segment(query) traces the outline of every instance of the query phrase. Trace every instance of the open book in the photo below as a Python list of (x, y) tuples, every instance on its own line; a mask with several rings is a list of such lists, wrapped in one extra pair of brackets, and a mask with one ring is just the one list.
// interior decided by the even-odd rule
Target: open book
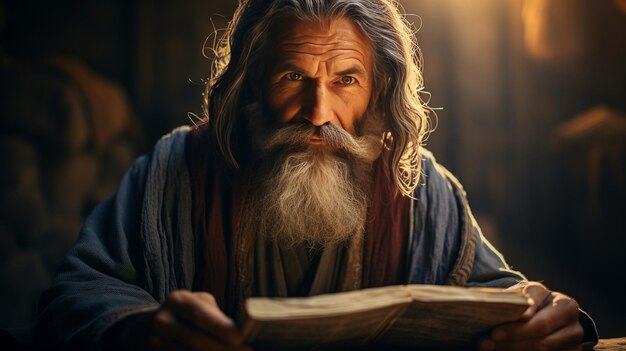
[(471, 288), (424, 285), (401, 285), (300, 298), (251, 298), (246, 301), (246, 319), (242, 328), (246, 339), (257, 350), (346, 350), (368, 348), (386, 350), (407, 348), (429, 350), (466, 350), (475, 348), (477, 339), (498, 324), (517, 320), (529, 305), (528, 299), (521, 293), (491, 288)]

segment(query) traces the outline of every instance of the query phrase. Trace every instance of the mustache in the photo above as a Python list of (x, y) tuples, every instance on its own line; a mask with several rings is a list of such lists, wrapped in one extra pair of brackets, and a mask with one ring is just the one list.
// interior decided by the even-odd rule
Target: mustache
[(321, 126), (316, 126), (309, 123), (299, 123), (279, 128), (271, 133), (262, 146), (263, 151), (270, 152), (285, 149), (305, 150), (309, 148), (310, 138), (316, 136), (322, 139), (325, 147), (335, 152), (344, 153), (361, 158), (370, 159), (369, 155), (373, 154), (376, 143), (376, 136), (372, 135), (355, 136), (343, 129), (332, 124), (328, 123)]

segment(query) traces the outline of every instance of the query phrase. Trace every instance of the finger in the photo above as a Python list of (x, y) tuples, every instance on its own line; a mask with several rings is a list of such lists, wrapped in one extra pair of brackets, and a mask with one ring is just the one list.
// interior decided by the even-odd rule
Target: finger
[(580, 323), (576, 322), (569, 325), (561, 329), (547, 337), (544, 344), (553, 349), (576, 349), (583, 348), (581, 344), (584, 337), (584, 331)]
[(216, 339), (207, 334), (180, 322), (171, 313), (164, 311), (162, 311), (155, 316), (154, 323), (154, 330), (156, 334), (163, 339), (171, 341), (183, 346), (187, 349), (203, 351), (208, 350), (225, 350), (227, 345), (221, 343)]
[(237, 346), (242, 344), (244, 340), (242, 335), (235, 325), (233, 321), (224, 314), (219, 308), (210, 294), (203, 294), (193, 293), (186, 291), (178, 291), (169, 295), (165, 305), (172, 310), (176, 318), (184, 321), (203, 331), (208, 333), (223, 342), (232, 346)]
[(511, 351), (549, 350), (580, 350), (584, 332), (579, 323), (574, 323), (555, 332), (544, 338), (540, 338), (521, 340), (517, 340), (495, 341), (487, 339), (481, 341), (480, 348), (481, 351), (498, 351), (502, 350)]
[(504, 324), (493, 329), (490, 334), (490, 338), (496, 341), (542, 338), (570, 324), (574, 323), (578, 324), (578, 317), (579, 313), (576, 301), (562, 294), (555, 293), (556, 297), (550, 304), (538, 312), (528, 321), (522, 321)]
[(528, 320), (539, 310), (543, 307), (542, 305), (551, 295), (551, 291), (546, 288), (543, 284), (536, 282), (529, 282), (521, 291), (531, 300), (531, 304), (529, 308), (520, 316), (520, 320), (524, 321)]
[(505, 289), (505, 290), (510, 291), (515, 291), (522, 292), (524, 287), (525, 287), (531, 282), (525, 281), (520, 281), (520, 282)]

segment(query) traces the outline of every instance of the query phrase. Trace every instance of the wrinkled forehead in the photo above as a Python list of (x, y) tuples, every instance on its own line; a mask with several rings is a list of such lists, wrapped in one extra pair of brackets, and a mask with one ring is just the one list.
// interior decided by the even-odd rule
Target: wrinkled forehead
[(358, 26), (348, 18), (340, 17), (341, 18), (328, 19), (320, 21), (309, 21), (285, 18), (278, 21), (273, 29), (273, 43), (271, 47), (276, 49), (278, 54), (312, 55), (323, 56), (331, 58), (340, 53), (349, 53), (364, 61), (370, 61), (372, 50), (370, 43)]

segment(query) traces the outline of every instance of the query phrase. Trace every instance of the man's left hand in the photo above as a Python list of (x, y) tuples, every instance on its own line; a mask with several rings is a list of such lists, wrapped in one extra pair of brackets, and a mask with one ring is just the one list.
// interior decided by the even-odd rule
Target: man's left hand
[(493, 351), (504, 350), (508, 351), (553, 350), (581, 350), (581, 344), (584, 334), (583, 329), (579, 322), (579, 311), (577, 302), (566, 295), (548, 290), (545, 286), (537, 282), (531, 282), (522, 287), (512, 288), (521, 290), (531, 301), (531, 306), (523, 314), (518, 321), (504, 324), (497, 327), (479, 341), (479, 351)]

